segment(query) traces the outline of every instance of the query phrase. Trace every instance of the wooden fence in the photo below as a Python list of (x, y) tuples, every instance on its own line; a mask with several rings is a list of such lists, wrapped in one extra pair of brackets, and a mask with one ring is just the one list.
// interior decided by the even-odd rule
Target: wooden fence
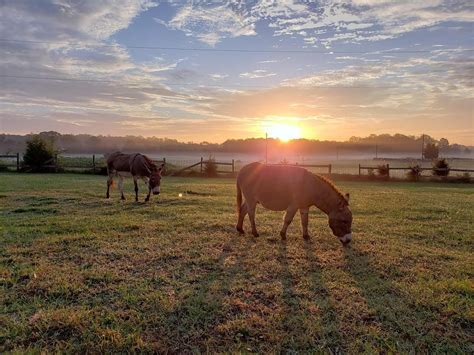
[[(376, 166), (362, 166), (359, 163), (358, 167), (358, 171), (359, 171), (358, 175), (361, 176), (362, 174), (362, 170), (376, 170), (382, 167), (386, 169), (387, 173), (386, 177), (390, 177), (390, 171), (393, 170), (408, 170), (406, 171), (413, 169), (410, 167), (390, 167), (389, 164), (382, 165)], [(470, 169), (448, 168), (437, 168), (429, 167), (425, 168), (420, 167), (419, 172), (426, 171), (451, 172), (462, 172), (473, 173), (474, 169)]]
[[(57, 172), (60, 168), (67, 170), (67, 169), (76, 170), (80, 169), (90, 171), (94, 173), (99, 172), (105, 168), (105, 163), (104, 159), (93, 154), (91, 157), (92, 159), (85, 157), (78, 157), (76, 162), (72, 156), (69, 163), (60, 163), (57, 155), (51, 160), (44, 166)], [(183, 167), (178, 170), (174, 171), (173, 175), (178, 175), (183, 172), (196, 168), (202, 174), (205, 170), (205, 166), (211, 162), (217, 166), (217, 173), (234, 173), (238, 170), (235, 163), (234, 158), (230, 161), (215, 161), (201, 157), (199, 161)], [(385, 177), (390, 177), (390, 172), (400, 170), (410, 171), (411, 167), (392, 167), (388, 164), (376, 166), (369, 166), (358, 164), (358, 175), (361, 176), (364, 170), (371, 171), (376, 171), (382, 167), (386, 170)], [(271, 164), (272, 165), (278, 165), (282, 166), (286, 165), (293, 166), (297, 166), (310, 169), (313, 168), (324, 169), (323, 173), (330, 175), (335, 173), (333, 164), (309, 164), (289, 163)], [(8, 159), (10, 160), (2, 163), (2, 166), (15, 167), (18, 172), (22, 167), (19, 153), (13, 154), (0, 155), (0, 159)], [(453, 168), (445, 169), (435, 169), (431, 167), (420, 168), (420, 172), (437, 170), (440, 171), (474, 173), (474, 169)], [(158, 164), (164, 163), (166, 168), (167, 161), (165, 157), (160, 160), (152, 160)], [(231, 167), (226, 170), (219, 169), (221, 167)], [(180, 164), (175, 162), (174, 167), (178, 168)], [(357, 165), (353, 167), (357, 170)], [(190, 164), (189, 161), (184, 163)]]
[[(231, 162), (222, 162), (211, 160), (205, 160), (201, 157), (199, 162), (192, 164), (181, 169), (175, 172), (174, 175), (176, 175), (183, 172), (187, 170), (190, 170), (195, 167), (199, 166), (200, 168), (200, 173), (203, 173), (205, 165), (208, 164), (214, 164), (218, 167), (219, 166), (231, 166), (231, 173), (235, 173), (235, 162), (233, 158)], [(229, 171), (220, 171), (218, 170), (215, 172), (220, 173), (229, 173)]]
[[(20, 155), (21, 154), (17, 153), (14, 155), (0, 155), (0, 159), (4, 158), (11, 159), (16, 159), (16, 166), (16, 170), (19, 171), (20, 169)], [(9, 164), (8, 163), (3, 166), (15, 166), (15, 165)]]

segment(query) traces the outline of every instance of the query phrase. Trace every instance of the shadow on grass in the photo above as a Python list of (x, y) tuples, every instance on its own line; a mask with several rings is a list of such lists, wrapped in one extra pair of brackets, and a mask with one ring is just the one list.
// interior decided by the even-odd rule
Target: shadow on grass
[(232, 341), (239, 342), (235, 339), (224, 339), (216, 327), (228, 318), (225, 302), (226, 298), (231, 292), (231, 286), (234, 279), (244, 271), (243, 263), (248, 255), (249, 249), (248, 245), (254, 242), (249, 239), (243, 238), (245, 245), (238, 248), (244, 251), (237, 254), (236, 263), (229, 267), (225, 265), (226, 260), (234, 251), (237, 236), (232, 233), (227, 241), (223, 244), (222, 251), (216, 260), (206, 264), (205, 269), (197, 279), (191, 281), (191, 289), (181, 291), (182, 300), (167, 316), (167, 327), (166, 332), (168, 336), (166, 347), (171, 353), (189, 353), (204, 352), (221, 347), (228, 348)]
[(316, 258), (314, 246), (311, 241), (304, 241), (304, 247), (306, 260), (309, 268), (310, 290), (310, 299), (305, 301), (317, 304), (318, 320), (316, 325), (307, 313), (308, 311), (300, 300), (302, 296), (298, 295), (293, 286), (296, 282), (289, 268), (287, 246), (287, 242), (281, 242), (279, 249), (279, 259), (281, 266), (281, 270), (280, 275), (283, 288), (283, 300), (285, 304), (285, 316), (283, 320), (284, 331), (289, 334), (283, 344), (281, 344), (281, 351), (285, 352), (304, 351), (302, 352), (327, 351), (334, 353), (340, 353), (342, 346), (342, 341), (339, 332), (339, 324), (326, 287), (323, 280), (322, 271)]
[(382, 339), (378, 339), (379, 343), (375, 345), (390, 352), (454, 352), (460, 351), (460, 344), (456, 344), (459, 334), (448, 334), (448, 329), (443, 329), (443, 324), (438, 322), (431, 310), (419, 305), (408, 295), (402, 293), (396, 285), (384, 275), (380, 274), (371, 266), (371, 259), (367, 252), (352, 248), (345, 250), (345, 257), (349, 271), (363, 295), (371, 312), (382, 327)]

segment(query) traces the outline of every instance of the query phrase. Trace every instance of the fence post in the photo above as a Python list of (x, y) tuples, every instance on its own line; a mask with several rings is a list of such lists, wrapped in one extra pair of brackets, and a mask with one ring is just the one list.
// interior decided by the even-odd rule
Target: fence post
[(95, 174), (96, 170), (95, 154), (93, 154), (92, 158), (93, 170), (93, 174)]
[(330, 175), (332, 172), (332, 164), (329, 164), (328, 167), (328, 174)]
[(20, 158), (19, 153), (16, 153), (16, 159), (17, 171), (21, 170), (20, 169)]
[(235, 171), (234, 163), (234, 159), (232, 159), (232, 173), (236, 172)]
[(359, 162), (358, 167), (359, 178), (361, 175), (361, 166)]
[(389, 164), (385, 165), (387, 166), (387, 176), (389, 179), (390, 175), (390, 171)]
[(203, 157), (201, 157), (200, 164), (200, 171), (202, 174), (203, 170)]
[(163, 157), (163, 164), (166, 165), (166, 157)]

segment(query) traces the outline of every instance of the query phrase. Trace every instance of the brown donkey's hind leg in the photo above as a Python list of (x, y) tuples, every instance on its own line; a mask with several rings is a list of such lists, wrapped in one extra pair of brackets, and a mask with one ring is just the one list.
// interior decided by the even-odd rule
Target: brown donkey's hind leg
[(248, 210), (246, 202), (244, 202), (239, 209), (238, 220), (236, 227), (237, 231), (242, 234), (244, 233), (243, 225), (244, 219), (246, 215), (248, 212)]
[(256, 228), (255, 217), (257, 201), (248, 201), (250, 200), (246, 199), (247, 208), (252, 230), (252, 233), (254, 237), (258, 237), (259, 235)]

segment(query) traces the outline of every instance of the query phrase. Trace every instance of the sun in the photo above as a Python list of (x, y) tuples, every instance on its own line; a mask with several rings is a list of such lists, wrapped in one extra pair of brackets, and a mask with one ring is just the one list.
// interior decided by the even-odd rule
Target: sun
[(265, 127), (269, 138), (277, 138), (282, 141), (286, 142), (292, 139), (296, 139), (301, 138), (301, 131), (300, 127), (288, 124), (282, 123), (270, 123)]

